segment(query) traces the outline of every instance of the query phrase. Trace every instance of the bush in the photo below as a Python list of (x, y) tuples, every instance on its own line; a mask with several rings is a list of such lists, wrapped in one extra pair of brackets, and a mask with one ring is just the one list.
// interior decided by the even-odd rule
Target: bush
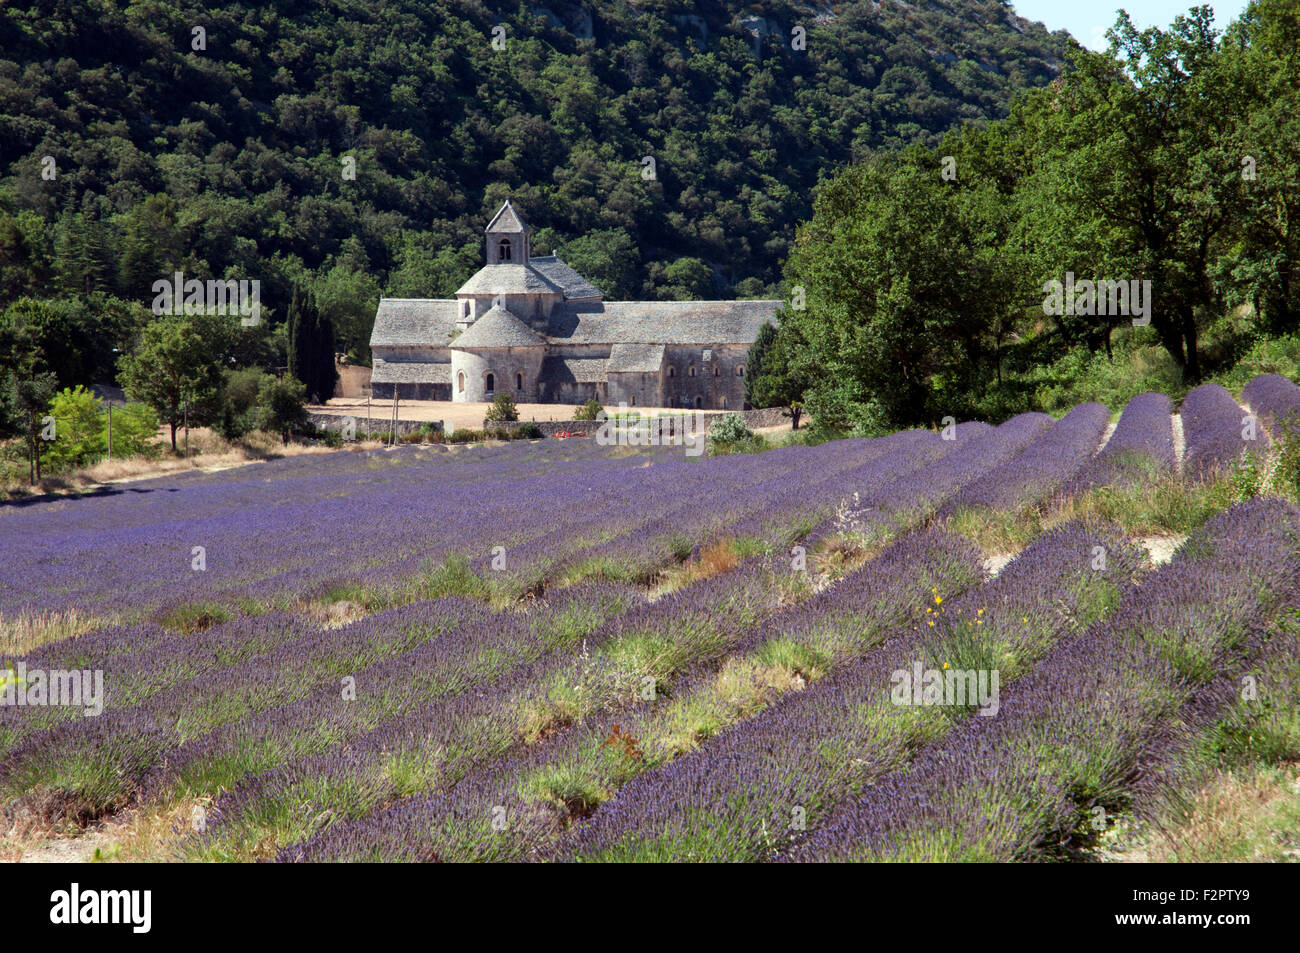
[(227, 371), (222, 398), (222, 407), (217, 429), (229, 440), (237, 439), (257, 426), (259, 395), (268, 375), (258, 367)]
[(507, 393), (498, 393), (495, 398), (485, 417), (485, 422), (514, 422), (519, 420), (518, 411), (512, 396)]
[(537, 439), (545, 437), (540, 427), (535, 423), (530, 422), (522, 425), (512, 431), (510, 435), (511, 439)]
[(576, 408), (573, 417), (574, 420), (585, 421), (593, 421), (599, 419), (599, 415), (604, 409), (598, 400), (593, 398)]
[[(152, 458), (161, 455), (162, 447), (156, 439), (160, 424), (157, 413), (150, 406), (140, 403), (128, 403), (123, 406), (114, 408), (112, 412), (111, 431), (112, 444), (111, 451), (113, 456), (122, 458), (141, 456)], [(105, 413), (106, 445), (107, 439), (108, 415)]]
[(278, 378), (268, 377), (262, 381), (258, 394), (257, 421), (259, 429), (281, 434), (284, 443), (288, 443), (290, 433), (294, 430), (305, 428), (310, 421), (305, 408), (306, 385), (289, 375)]
[(716, 418), (709, 428), (709, 437), (716, 442), (725, 443), (732, 443), (750, 439), (755, 435), (742, 416), (735, 413)]
[(52, 474), (83, 466), (104, 456), (106, 449), (105, 433), (107, 416), (99, 399), (81, 385), (58, 392), (50, 404), (49, 413), (54, 419), (54, 439), (43, 444), (41, 449), (47, 471)]
[(466, 428), (456, 430), (446, 438), (448, 443), (452, 443), (456, 444), (474, 442), (483, 440), (486, 436), (483, 431), (478, 431)]

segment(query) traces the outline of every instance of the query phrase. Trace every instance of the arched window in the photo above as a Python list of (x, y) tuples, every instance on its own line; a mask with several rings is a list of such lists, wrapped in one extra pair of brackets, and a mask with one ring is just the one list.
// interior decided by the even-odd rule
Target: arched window
[(635, 395), (631, 395), (629, 399), (629, 406), (636, 406), (636, 399)]
[(465, 389), (465, 376), (463, 372), (459, 372), (457, 376), (458, 392), (464, 393)]
[(675, 377), (675, 367), (671, 366), (668, 369), (668, 377), (671, 378)]
[(501, 238), (498, 244), (498, 262), (512, 260), (512, 249), (510, 239), (506, 238)]
[(485, 388), (487, 394), (492, 394), (494, 391), (494, 375), (491, 373), (487, 373), (485, 380)]
[(467, 300), (462, 303), (462, 318), (468, 318), (470, 314), (470, 302), (471, 301)]
[(693, 377), (695, 376), (695, 369), (692, 363), (689, 367), (688, 372), (688, 376)]
[(714, 376), (716, 377), (720, 376), (720, 370), (718, 365), (714, 363)]
[(720, 397), (720, 406), (723, 410), (727, 408), (727, 399), (725, 395)]
[(743, 365), (738, 365), (736, 369), (736, 376), (740, 377), (744, 377), (744, 372), (745, 370)]
[(703, 402), (701, 396), (696, 396), (695, 401), (695, 408), (702, 408)]
[(517, 385), (517, 390), (522, 391), (524, 386), (522, 373), (517, 373), (516, 377)]

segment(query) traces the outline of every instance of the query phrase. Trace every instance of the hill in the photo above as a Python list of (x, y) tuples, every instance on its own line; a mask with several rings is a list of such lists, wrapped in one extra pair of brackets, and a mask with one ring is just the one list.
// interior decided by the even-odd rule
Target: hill
[(178, 267), (195, 276), (260, 277), (265, 302), (282, 317), (293, 279), (307, 276), (347, 313), (339, 330), (349, 345), (365, 340), (366, 306), (382, 289), (397, 296), (447, 296), (480, 258), (481, 221), (508, 193), (538, 228), (537, 250), (557, 249), (614, 297), (756, 296), (775, 287), (797, 223), (811, 216), (813, 188), (826, 174), (873, 149), (932, 142), (953, 125), (1005, 115), (1012, 94), (1056, 77), (1072, 40), (1018, 18), (999, 0), (938, 3), (649, 2), (607, 4), (593, 13), (568, 0), (530, 6), (480, 2), (177, 3), (45, 0), (0, 10), (0, 201), (0, 305), (24, 293), (44, 297), (98, 290), (147, 302), (152, 281)]

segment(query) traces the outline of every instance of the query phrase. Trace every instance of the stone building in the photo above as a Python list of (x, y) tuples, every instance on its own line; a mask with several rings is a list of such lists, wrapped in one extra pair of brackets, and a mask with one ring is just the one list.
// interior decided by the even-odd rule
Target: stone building
[(604, 405), (657, 406), (716, 409), (743, 409), (745, 358), (763, 323), (771, 322), (781, 301), (605, 301), (597, 288), (554, 255), (531, 256), (530, 230), (508, 200), (485, 229), (486, 264), (457, 291), (454, 299), (381, 299), (371, 339), (373, 356), (372, 393), (375, 398), (488, 401), (499, 393), (510, 393), (516, 402), (580, 404), (594, 397)]

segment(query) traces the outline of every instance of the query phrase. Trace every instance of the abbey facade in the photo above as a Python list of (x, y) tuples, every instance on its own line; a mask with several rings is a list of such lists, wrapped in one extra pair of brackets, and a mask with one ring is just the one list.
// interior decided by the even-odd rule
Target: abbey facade
[(486, 265), (458, 290), (454, 299), (381, 299), (371, 340), (373, 358), (372, 395), (377, 398), (488, 401), (503, 391), (520, 403), (582, 403), (594, 397), (603, 404), (718, 409), (743, 409), (746, 356), (762, 325), (771, 321), (781, 301), (604, 301), (600, 291), (556, 256), (531, 256), (529, 242), (530, 230), (508, 200), (486, 228)]

